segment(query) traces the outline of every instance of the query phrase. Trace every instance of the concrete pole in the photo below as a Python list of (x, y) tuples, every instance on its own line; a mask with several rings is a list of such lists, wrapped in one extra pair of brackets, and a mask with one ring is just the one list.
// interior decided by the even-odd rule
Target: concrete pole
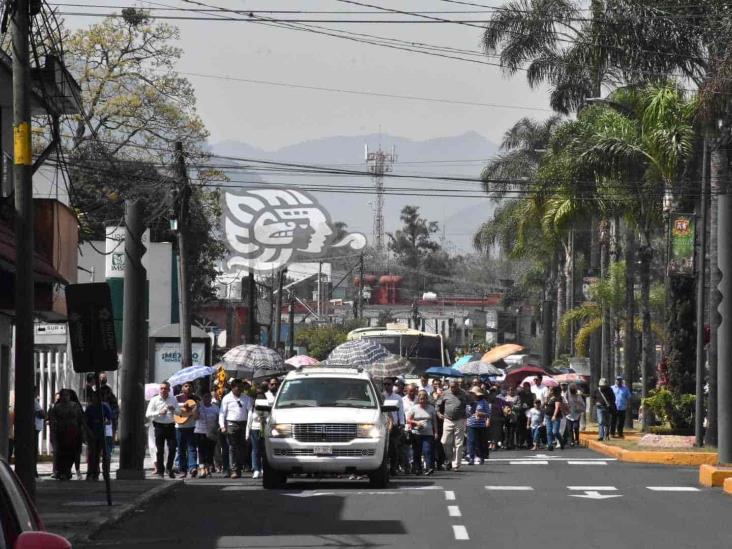
[[(253, 270), (250, 269), (246, 282), (247, 290), (246, 290), (248, 302), (248, 313), (247, 317), (248, 323), (247, 340), (247, 344), (256, 344), (256, 339), (257, 327), (255, 306), (256, 302), (256, 283)], [(242, 287), (244, 287), (244, 280), (242, 280)]]
[(145, 371), (144, 355), (145, 343), (144, 339), (145, 331), (144, 306), (146, 273), (141, 260), (145, 250), (141, 240), (144, 229), (142, 214), (142, 204), (140, 200), (130, 200), (126, 202), (125, 233), (125, 254), (123, 324), (123, 347), (121, 375), (121, 381), (123, 400), (120, 406), (119, 434), (120, 442), (120, 460), (117, 478), (127, 480), (144, 480), (144, 460), (146, 433), (144, 426), (144, 414), (145, 408), (144, 393)]
[[(542, 304), (542, 358), (545, 367), (550, 367), (553, 362), (553, 352), (554, 348), (553, 341), (553, 324), (554, 302), (551, 300), (545, 299)], [(519, 343), (518, 336), (518, 327), (516, 336)], [(517, 317), (517, 328), (519, 321)]]
[(705, 360), (706, 356), (704, 347), (705, 303), (706, 258), (707, 238), (706, 234), (707, 222), (707, 192), (706, 185), (707, 163), (707, 142), (706, 137), (703, 142), (703, 153), (701, 181), (701, 196), (699, 210), (697, 232), (699, 236), (699, 252), (697, 258), (697, 271), (696, 282), (697, 286), (696, 315), (696, 382), (695, 391), (696, 395), (695, 410), (695, 445), (701, 447), (704, 443), (704, 431), (703, 427), (704, 411), (704, 400)]
[(732, 464), (732, 410), (730, 406), (732, 402), (732, 348), (732, 241), (729, 237), (732, 232), (732, 196), (728, 194), (721, 194), (718, 198), (718, 266), (722, 276), (718, 289), (722, 295), (719, 310), (721, 317), (721, 322), (718, 329), (718, 362), (721, 366), (718, 370), (718, 447), (720, 464)]
[(187, 245), (186, 241), (189, 212), (190, 189), (188, 183), (187, 173), (183, 151), (182, 142), (176, 142), (175, 151), (179, 183), (179, 196), (178, 229), (177, 233), (179, 262), (179, 285), (180, 289), (179, 310), (180, 341), (181, 359), (181, 368), (192, 366), (191, 317), (189, 276)]
[(294, 296), (291, 292), (289, 301), (288, 320), (289, 325), (288, 338), (288, 352), (289, 356), (294, 356), (294, 323), (295, 301)]
[(33, 269), (34, 232), (33, 209), (30, 87), (31, 83), (29, 59), (29, 33), (30, 23), (29, 0), (16, 0), (12, 17), (13, 124), (14, 130), (14, 191), (16, 254), (15, 293), (15, 457), (15, 471), (31, 498), (35, 499), (35, 460), (37, 439), (34, 426), (35, 377), (33, 355), (34, 338), (33, 329), (34, 294)]
[(278, 291), (275, 299), (274, 314), (274, 343), (273, 347), (276, 351), (279, 346), (281, 334), (281, 320), (282, 298), (284, 280), (287, 271), (286, 267), (278, 273)]
[(359, 262), (359, 272), (360, 280), (358, 294), (358, 300), (357, 315), (359, 319), (363, 319), (363, 300), (364, 278), (364, 254), (361, 252)]

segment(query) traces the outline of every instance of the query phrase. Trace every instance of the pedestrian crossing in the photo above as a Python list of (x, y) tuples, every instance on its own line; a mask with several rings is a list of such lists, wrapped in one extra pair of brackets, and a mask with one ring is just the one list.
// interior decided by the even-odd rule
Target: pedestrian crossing
[[(604, 500), (623, 497), (624, 495), (618, 487), (610, 485), (570, 485), (566, 487), (568, 497), (598, 500)], [(701, 493), (702, 490), (693, 486), (647, 486), (645, 487), (635, 487), (627, 488), (628, 491), (637, 491), (679, 493)], [(529, 485), (487, 485), (483, 487), (490, 492), (533, 492), (538, 489), (546, 493), (551, 488), (543, 487), (536, 487)], [(565, 488), (558, 488), (562, 490)]]

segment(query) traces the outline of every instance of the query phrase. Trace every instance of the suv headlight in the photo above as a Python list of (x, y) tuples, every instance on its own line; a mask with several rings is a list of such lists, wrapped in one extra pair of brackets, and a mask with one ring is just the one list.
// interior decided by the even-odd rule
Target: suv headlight
[(271, 437), (276, 438), (287, 438), (292, 437), (292, 424), (274, 424), (271, 428)]
[(373, 423), (368, 423), (364, 424), (357, 424), (357, 438), (379, 438), (381, 435), (381, 431), (378, 425)]

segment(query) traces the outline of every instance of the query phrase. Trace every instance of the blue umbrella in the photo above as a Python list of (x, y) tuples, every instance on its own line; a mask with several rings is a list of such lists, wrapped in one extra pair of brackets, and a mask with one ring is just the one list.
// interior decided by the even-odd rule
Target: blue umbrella
[(463, 377), (463, 373), (455, 368), (449, 367), (430, 367), (425, 372), (428, 376), (441, 377), (453, 377), (458, 378)]
[(171, 376), (168, 380), (171, 386), (181, 385), (187, 382), (190, 382), (196, 379), (212, 375), (217, 370), (213, 367), (201, 365), (194, 365), (180, 370)]

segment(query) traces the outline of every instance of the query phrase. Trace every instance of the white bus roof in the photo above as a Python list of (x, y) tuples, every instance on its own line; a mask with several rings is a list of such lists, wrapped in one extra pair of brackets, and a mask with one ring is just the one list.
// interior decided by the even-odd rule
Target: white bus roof
[(364, 336), (373, 335), (371, 336), (390, 335), (408, 335), (441, 338), (442, 335), (429, 332), (424, 332), (406, 327), (402, 325), (397, 326), (377, 327), (368, 327), (355, 329), (348, 333), (347, 340), (360, 339)]

